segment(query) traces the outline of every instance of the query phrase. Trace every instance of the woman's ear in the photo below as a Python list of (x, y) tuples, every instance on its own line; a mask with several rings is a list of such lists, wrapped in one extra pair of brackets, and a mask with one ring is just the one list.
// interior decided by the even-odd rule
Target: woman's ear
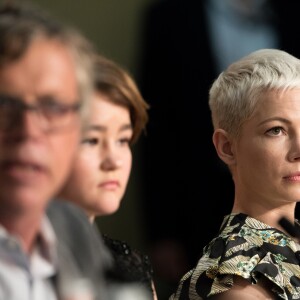
[(222, 129), (217, 129), (214, 131), (213, 138), (213, 142), (217, 153), (220, 158), (226, 165), (230, 166), (234, 164), (235, 162), (235, 158), (233, 141), (232, 139), (226, 131)]

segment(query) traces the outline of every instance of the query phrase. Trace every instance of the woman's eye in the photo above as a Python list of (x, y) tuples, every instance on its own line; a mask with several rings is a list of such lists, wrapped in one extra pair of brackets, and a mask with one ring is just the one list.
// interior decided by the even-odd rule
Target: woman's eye
[(282, 134), (284, 130), (283, 128), (278, 126), (279, 127), (274, 127), (268, 130), (267, 133), (267, 134), (275, 136), (281, 135)]
[(132, 139), (126, 138), (121, 138), (123, 139), (119, 139), (118, 143), (119, 141), (119, 144), (124, 145), (128, 144), (126, 145), (130, 144), (131, 140)]
[(99, 141), (97, 138), (87, 138), (82, 140), (82, 144), (95, 145), (97, 145)]

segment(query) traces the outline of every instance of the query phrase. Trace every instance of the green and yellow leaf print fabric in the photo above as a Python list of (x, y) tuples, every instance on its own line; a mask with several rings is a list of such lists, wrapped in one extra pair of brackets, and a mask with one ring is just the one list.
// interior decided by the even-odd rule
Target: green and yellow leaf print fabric
[(225, 216), (218, 236), (209, 243), (203, 250), (203, 255), (199, 260), (196, 267), (183, 276), (179, 284), (176, 292), (171, 296), (169, 300), (193, 300), (206, 299), (210, 296), (226, 291), (232, 287), (234, 275), (240, 276), (254, 284), (262, 278), (262, 277), (270, 281), (274, 295), (274, 299), (300, 299), (300, 245), (284, 233), (261, 222), (244, 214), (232, 214)]

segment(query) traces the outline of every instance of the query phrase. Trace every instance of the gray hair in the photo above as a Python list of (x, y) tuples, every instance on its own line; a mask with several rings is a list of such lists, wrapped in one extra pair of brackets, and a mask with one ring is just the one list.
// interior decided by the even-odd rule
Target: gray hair
[(81, 115), (84, 122), (86, 121), (93, 85), (93, 68), (94, 46), (76, 29), (65, 25), (59, 22), (38, 7), (23, 3), (12, 3), (0, 6), (0, 67), (16, 60), (22, 56), (33, 41), (39, 38), (52, 40), (56, 40), (68, 49), (74, 61), (75, 70), (78, 83), (79, 100), (81, 104)]
[(284, 51), (275, 49), (262, 49), (253, 52), (232, 64), (224, 71), (223, 71), (214, 82), (209, 92), (209, 105), (211, 110), (214, 129), (221, 128), (225, 130), (230, 134), (236, 137), (239, 135), (243, 122), (250, 118), (257, 104), (266, 92), (273, 91), (283, 92), (289, 89), (300, 88), (300, 60)]

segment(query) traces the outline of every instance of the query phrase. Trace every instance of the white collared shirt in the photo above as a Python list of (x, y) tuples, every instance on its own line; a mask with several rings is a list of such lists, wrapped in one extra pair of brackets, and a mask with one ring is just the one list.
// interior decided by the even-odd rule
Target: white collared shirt
[(23, 251), (18, 237), (9, 234), (4, 227), (0, 226), (0, 300), (56, 300), (58, 299), (51, 281), (51, 277), (57, 273), (57, 262), (55, 242), (55, 234), (48, 220), (45, 216), (42, 222), (38, 241), (29, 258)]

